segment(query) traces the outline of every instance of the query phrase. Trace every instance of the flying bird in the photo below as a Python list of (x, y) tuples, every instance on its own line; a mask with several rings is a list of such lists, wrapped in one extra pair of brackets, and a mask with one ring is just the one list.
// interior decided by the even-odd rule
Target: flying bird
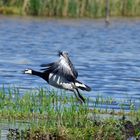
[(82, 103), (84, 102), (85, 104), (85, 98), (80, 94), (79, 89), (87, 91), (90, 91), (91, 89), (90, 87), (84, 84), (77, 80), (78, 74), (78, 73), (71, 61), (67, 53), (63, 51), (59, 51), (59, 60), (55, 62), (47, 64), (42, 64), (41, 67), (45, 67), (40, 71), (36, 71), (31, 69), (27, 69), (23, 72), (26, 74), (35, 75), (40, 77), (44, 79), (49, 84), (54, 87), (71, 91), (73, 91), (78, 100)]

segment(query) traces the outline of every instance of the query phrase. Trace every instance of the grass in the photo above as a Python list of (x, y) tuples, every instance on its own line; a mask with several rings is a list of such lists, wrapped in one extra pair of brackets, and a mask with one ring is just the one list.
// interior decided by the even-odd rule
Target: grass
[[(131, 123), (134, 128), (134, 133), (132, 134), (136, 137), (140, 137), (140, 128), (135, 125), (139, 125), (140, 119), (140, 110), (136, 111), (132, 109), (129, 113), (124, 113), (123, 111), (117, 112), (110, 111), (93, 108), (91, 109), (89, 106), (90, 103), (88, 99), (86, 104), (81, 105), (77, 101), (74, 96), (69, 96), (64, 93), (60, 94), (54, 91), (50, 91), (43, 89), (36, 90), (34, 91), (30, 91), (21, 95), (17, 88), (12, 88), (6, 89), (2, 88), (0, 91), (0, 120), (11, 122), (15, 122), (19, 120), (23, 122), (27, 122), (30, 124), (25, 126), (24, 130), (16, 129), (9, 129), (9, 133), (8, 137), (10, 138), (17, 137), (21, 137), (33, 139), (45, 139), (49, 138), (62, 139), (124, 139), (129, 136), (126, 135), (128, 131), (133, 131), (126, 128), (126, 125)], [(106, 103), (110, 103), (115, 102), (111, 98), (105, 99), (99, 97), (92, 102), (93, 106), (97, 106), (100, 102)], [(107, 118), (105, 119), (98, 117), (102, 114), (112, 114)], [(131, 122), (125, 119), (125, 115), (131, 117)], [(115, 118), (116, 114), (118, 119)]]
[[(57, 17), (85, 17), (98, 18), (103, 17), (105, 16), (106, 6), (106, 0), (46, 0), (0, 0), (0, 13), (7, 14), (19, 14), (34, 15), (38, 16)], [(140, 16), (140, 0), (109, 0), (110, 10), (110, 16)]]

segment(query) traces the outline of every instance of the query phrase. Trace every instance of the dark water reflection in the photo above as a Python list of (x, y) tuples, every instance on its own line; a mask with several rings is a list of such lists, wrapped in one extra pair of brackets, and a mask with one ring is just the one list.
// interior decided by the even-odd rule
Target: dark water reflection
[[(40, 19), (32, 18), (10, 17), (6, 17), (0, 16), (0, 83), (1, 87), (4, 83), (5, 86), (13, 85), (22, 89), (26, 90), (26, 88), (49, 87), (42, 79), (22, 74), (22, 70), (28, 68), (39, 69), (39, 65), (43, 63), (48, 63), (54, 61), (59, 58), (56, 56), (58, 50), (64, 50), (69, 52), (71, 58), (76, 67), (79, 72), (79, 78), (77, 78), (92, 87), (92, 92), (83, 92), (84, 96), (94, 98), (99, 95), (106, 97), (112, 97), (120, 102), (123, 100), (134, 100), (139, 108), (138, 102), (140, 101), (140, 30), (140, 19), (114, 19), (109, 26), (105, 25), (103, 20), (94, 20), (84, 19), (80, 20), (66, 19)], [(116, 108), (118, 104), (114, 107)]]

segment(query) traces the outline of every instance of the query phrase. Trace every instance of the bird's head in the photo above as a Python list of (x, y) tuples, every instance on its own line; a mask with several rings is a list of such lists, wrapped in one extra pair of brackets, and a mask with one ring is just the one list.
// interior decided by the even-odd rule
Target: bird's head
[(62, 55), (62, 57), (67, 58), (68, 57), (68, 53), (64, 51), (59, 51), (58, 54), (61, 58)]
[(32, 75), (32, 71), (34, 70), (31, 69), (27, 69), (23, 71), (24, 74), (28, 74)]

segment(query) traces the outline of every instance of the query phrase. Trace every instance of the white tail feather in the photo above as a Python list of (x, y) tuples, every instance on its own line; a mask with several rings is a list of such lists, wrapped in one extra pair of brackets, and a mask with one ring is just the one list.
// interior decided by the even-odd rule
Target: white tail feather
[(82, 90), (91, 91), (91, 88), (84, 84), (78, 81), (76, 81), (75, 84), (76, 87)]
[(86, 88), (86, 86), (84, 84), (77, 82), (75, 83), (76, 87), (81, 87)]

